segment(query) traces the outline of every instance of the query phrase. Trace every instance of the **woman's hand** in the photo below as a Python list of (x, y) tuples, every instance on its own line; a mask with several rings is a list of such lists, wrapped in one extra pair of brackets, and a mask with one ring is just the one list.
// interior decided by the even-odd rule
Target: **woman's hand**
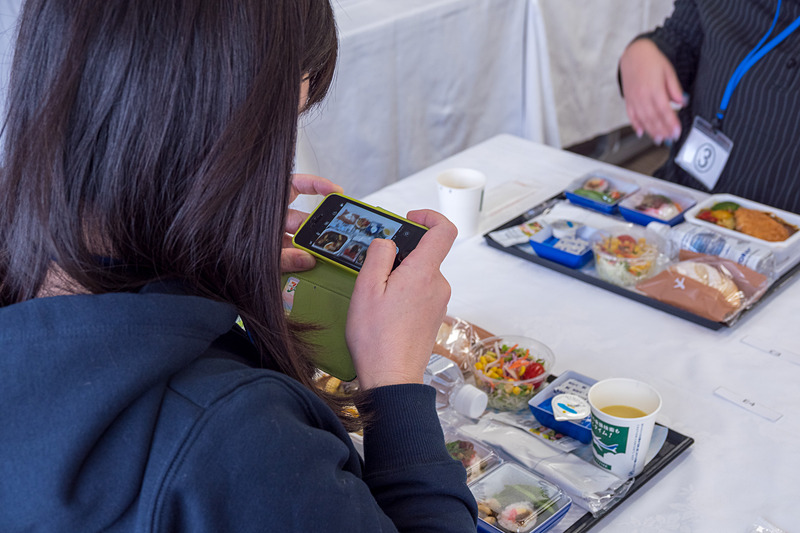
[(643, 38), (635, 41), (628, 46), (620, 60), (619, 67), (627, 114), (636, 133), (640, 136), (645, 132), (651, 136), (656, 144), (668, 139), (677, 140), (681, 132), (681, 124), (672, 105), (683, 106), (683, 91), (674, 68), (671, 63), (651, 40)]
[(445, 316), (450, 295), (450, 286), (438, 269), (452, 246), (457, 232), (455, 226), (440, 214), (429, 210), (408, 212), (407, 218), (429, 228), (416, 248), (392, 271), (396, 248), (391, 240), (376, 239), (371, 243), (362, 268), (357, 278), (347, 317), (346, 337), (362, 389), (402, 383), (420, 383), (431, 354), (437, 333)]
[[(281, 256), (281, 272), (288, 272), (309, 270), (315, 266), (316, 262), (312, 255), (292, 245), (291, 238), (309, 214), (289, 208), (288, 212)], [(290, 203), (295, 201), (300, 194), (325, 195), (336, 192), (340, 193), (344, 190), (339, 186), (324, 178), (309, 174), (293, 174), (290, 198)]]

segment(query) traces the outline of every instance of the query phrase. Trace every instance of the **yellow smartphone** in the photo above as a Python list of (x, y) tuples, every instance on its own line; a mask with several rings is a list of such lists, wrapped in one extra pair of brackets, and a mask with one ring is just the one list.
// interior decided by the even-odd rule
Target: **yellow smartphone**
[(293, 238), (294, 245), (323, 260), (356, 274), (360, 271), (366, 256), (368, 246), (376, 237), (393, 241), (396, 247), (395, 269), (416, 246), (428, 228), (385, 210), (337, 193), (328, 194), (296, 232)]

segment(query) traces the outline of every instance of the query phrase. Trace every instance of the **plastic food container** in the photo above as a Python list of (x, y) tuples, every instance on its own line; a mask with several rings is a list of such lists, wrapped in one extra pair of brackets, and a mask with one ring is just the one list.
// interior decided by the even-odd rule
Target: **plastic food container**
[(776, 263), (781, 263), (788, 258), (800, 254), (800, 231), (795, 232), (784, 241), (769, 241), (698, 218), (700, 212), (722, 202), (733, 202), (746, 208), (773, 214), (794, 227), (800, 228), (800, 215), (785, 211), (729, 194), (716, 194), (699, 203), (687, 211), (685, 218), (687, 222), (707, 227), (722, 234), (741, 240), (757, 243), (771, 250), (775, 257)]
[(562, 519), (571, 506), (571, 498), (559, 488), (536, 475), (513, 463), (504, 463), (468, 486), (478, 502), (479, 514), (478, 531), (492, 533), (541, 533), (550, 529)]
[(476, 480), (498, 465), (503, 461), (500, 458), (495, 452), (479, 442), (464, 436), (455, 431), (449, 430), (445, 430), (445, 441), (448, 451), (453, 458), (462, 462), (467, 472), (467, 481), (468, 483)]
[(530, 243), (535, 253), (541, 257), (575, 269), (581, 268), (593, 258), (592, 243), (601, 236), (597, 229), (586, 226), (580, 226), (576, 231), (574, 237), (567, 237), (560, 239), (552, 236), (542, 242), (538, 242), (532, 239)]
[(685, 211), (695, 205), (696, 201), (688, 194), (663, 186), (648, 186), (623, 199), (618, 206), (620, 214), (628, 221), (644, 226), (653, 221), (659, 222), (673, 226), (683, 221)]
[(581, 419), (557, 420), (552, 403), (553, 399), (563, 394), (570, 394), (575, 395), (588, 401), (587, 396), (589, 388), (597, 381), (574, 371), (566, 371), (554, 380), (532, 398), (529, 402), (529, 407), (536, 420), (543, 425), (586, 444), (591, 443), (591, 418), (590, 414)]
[(659, 251), (658, 246), (652, 236), (647, 235), (644, 228), (636, 227), (629, 228), (617, 228), (611, 231), (609, 235), (597, 241), (593, 244), (596, 272), (599, 278), (616, 285), (625, 287), (632, 286), (656, 273)]
[(619, 203), (627, 196), (634, 193), (639, 189), (638, 185), (621, 177), (613, 176), (604, 171), (593, 171), (573, 181), (565, 190), (565, 195), (571, 203), (609, 214), (614, 213), (617, 209)]
[(471, 350), (471, 369), (474, 375), (476, 387), (486, 392), (488, 396), (488, 407), (503, 411), (517, 411), (525, 408), (529, 399), (542, 387), (551, 372), (556, 359), (550, 348), (538, 341), (527, 337), (512, 335), (489, 337), (474, 345)]

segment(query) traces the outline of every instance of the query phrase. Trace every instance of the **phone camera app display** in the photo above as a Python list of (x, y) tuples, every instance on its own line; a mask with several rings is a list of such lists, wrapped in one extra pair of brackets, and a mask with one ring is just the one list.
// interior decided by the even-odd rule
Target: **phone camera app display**
[(327, 226), (315, 240), (312, 247), (322, 250), (359, 269), (363, 264), (369, 244), (374, 238), (392, 239), (402, 227), (402, 223), (390, 219), (348, 202), (343, 202)]

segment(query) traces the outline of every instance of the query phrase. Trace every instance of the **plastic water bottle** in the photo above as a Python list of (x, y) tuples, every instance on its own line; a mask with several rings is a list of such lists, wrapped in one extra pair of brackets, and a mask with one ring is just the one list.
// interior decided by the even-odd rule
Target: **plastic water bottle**
[(488, 395), (470, 384), (466, 384), (462, 373), (457, 364), (451, 360), (438, 354), (432, 354), (423, 377), (424, 383), (435, 388), (437, 392), (436, 397), (436, 409), (443, 409), (449, 405), (458, 412), (471, 418), (477, 418), (485, 411), (488, 401)]
[(671, 226), (657, 222), (650, 222), (646, 228), (663, 237), (678, 248), (700, 253), (719, 256), (736, 262), (758, 272), (766, 274), (771, 273), (774, 269), (774, 255), (772, 251), (755, 243), (727, 237), (703, 227), (687, 223), (676, 226)]

